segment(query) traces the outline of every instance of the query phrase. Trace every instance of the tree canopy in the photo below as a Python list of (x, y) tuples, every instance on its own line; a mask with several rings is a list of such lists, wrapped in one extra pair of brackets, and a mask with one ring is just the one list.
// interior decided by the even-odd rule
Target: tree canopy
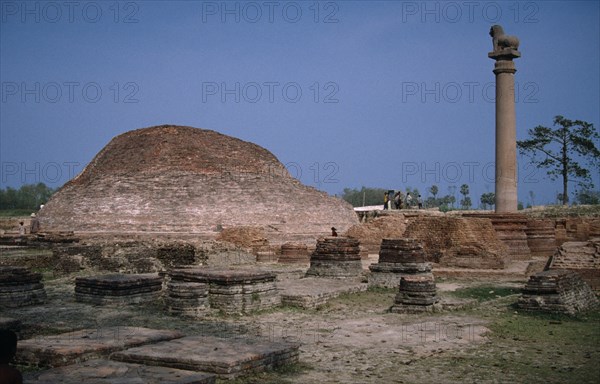
[(5, 189), (0, 189), (0, 210), (19, 209), (38, 210), (41, 204), (45, 204), (55, 191), (41, 182), (40, 182), (41, 183), (24, 185), (17, 189), (9, 187)]
[(600, 162), (600, 152), (595, 143), (600, 137), (593, 124), (579, 120), (573, 121), (559, 115), (554, 118), (554, 128), (539, 126), (528, 130), (529, 139), (516, 142), (520, 153), (529, 157), (538, 168), (545, 168), (552, 181), (562, 177), (563, 184), (562, 201), (563, 205), (568, 205), (568, 185), (571, 180), (583, 188), (590, 190), (593, 186), (590, 170), (579, 162), (586, 161), (588, 167), (593, 167), (597, 172)]

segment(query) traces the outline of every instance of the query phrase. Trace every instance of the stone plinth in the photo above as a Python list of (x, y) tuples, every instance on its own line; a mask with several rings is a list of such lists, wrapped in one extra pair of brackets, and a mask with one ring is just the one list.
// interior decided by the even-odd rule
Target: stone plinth
[(131, 364), (107, 360), (96, 359), (81, 363), (52, 369), (25, 377), (25, 382), (31, 384), (52, 384), (56, 383), (67, 384), (83, 384), (87, 383), (100, 384), (131, 383), (158, 384), (214, 384), (217, 378), (213, 375), (205, 373), (188, 371), (172, 368)]
[(396, 288), (399, 286), (401, 277), (410, 275), (431, 274), (431, 265), (427, 260), (426, 255), (420, 242), (414, 239), (407, 238), (405, 239), (383, 239), (380, 248), (378, 263), (370, 266), (369, 285), (374, 286), (380, 286), (392, 288)]
[(532, 275), (523, 290), (518, 302), (517, 306), (523, 310), (574, 314), (578, 312), (594, 308), (598, 306), (598, 300), (589, 286), (581, 278), (576, 272), (564, 270), (548, 270)]
[(155, 301), (160, 297), (162, 288), (162, 278), (156, 274), (111, 274), (107, 275), (76, 278), (75, 287), (75, 299), (80, 302), (102, 305), (109, 304), (135, 304)]
[(204, 268), (191, 268), (187, 269), (174, 270), (169, 273), (173, 281), (202, 283), (208, 285), (208, 301), (211, 309), (221, 311), (226, 314), (246, 313), (269, 308), (280, 305), (281, 299), (275, 284), (276, 274), (258, 270), (235, 270)]
[(31, 339), (19, 341), (15, 361), (20, 364), (42, 367), (54, 367), (67, 365), (108, 355), (113, 352), (136, 346), (183, 337), (180, 332), (168, 330), (156, 330), (139, 327), (107, 327), (109, 328), (87, 329), (49, 336), (42, 336)]
[(46, 298), (46, 293), (43, 285), (41, 282), (42, 276), (38, 273), (34, 273), (25, 267), (5, 266), (0, 266), (0, 307), (12, 308), (42, 304)]
[(564, 269), (577, 272), (594, 290), (600, 290), (600, 238), (596, 238), (586, 242), (566, 242), (561, 245), (550, 259), (548, 265), (549, 269)]
[(208, 283), (190, 282), (177, 281), (173, 280), (167, 283), (165, 302), (168, 310), (171, 314), (182, 315), (192, 317), (201, 317), (206, 314), (209, 308), (209, 304), (208, 295), (209, 287)]
[(342, 294), (348, 294), (366, 291), (368, 286), (359, 279), (333, 279), (308, 277), (300, 279), (291, 279), (278, 283), (281, 290), (282, 304), (307, 309), (311, 309), (316, 308), (325, 304), (330, 300), (337, 297)]
[(287, 242), (289, 243), (284, 243), (281, 247), (281, 253), (278, 259), (278, 263), (289, 264), (310, 264), (310, 257), (307, 246), (305, 244), (295, 243), (291, 243)]
[(346, 237), (326, 237), (318, 240), (315, 251), (312, 254), (310, 260), (310, 267), (306, 274), (309, 276), (343, 278), (350, 277), (356, 277), (362, 275), (362, 267), (359, 244), (359, 240)]
[(547, 257), (551, 256), (555, 253), (557, 246), (554, 220), (546, 219), (531, 219), (527, 221), (527, 227), (525, 231), (527, 236), (527, 243), (533, 257)]
[(193, 371), (199, 371), (212, 373), (223, 379), (231, 379), (242, 375), (269, 369), (298, 361), (299, 344), (284, 342), (270, 342), (266, 340), (224, 339), (207, 336), (190, 336), (179, 339), (130, 349), (113, 354), (111, 358), (119, 361), (178, 368)]
[(403, 276), (400, 281), (399, 291), (395, 298), (395, 303), (390, 309), (391, 312), (398, 313), (409, 313), (432, 312), (437, 309), (435, 305), (439, 300), (433, 275), (423, 275)]

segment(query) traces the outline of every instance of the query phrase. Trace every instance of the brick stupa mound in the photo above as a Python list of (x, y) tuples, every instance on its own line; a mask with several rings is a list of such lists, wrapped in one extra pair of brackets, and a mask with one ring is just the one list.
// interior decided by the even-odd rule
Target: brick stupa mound
[(304, 185), (292, 177), (274, 155), (260, 146), (212, 131), (189, 127), (165, 125), (130, 131), (116, 137), (96, 155), (83, 171), (57, 192), (40, 213), (41, 229), (48, 232), (67, 231), (101, 233), (194, 233), (215, 236), (220, 229), (241, 226), (266, 227), (269, 240), (284, 243), (283, 239), (298, 238), (312, 243), (315, 234), (324, 235), (332, 225), (342, 231), (359, 222), (351, 206), (343, 201)]

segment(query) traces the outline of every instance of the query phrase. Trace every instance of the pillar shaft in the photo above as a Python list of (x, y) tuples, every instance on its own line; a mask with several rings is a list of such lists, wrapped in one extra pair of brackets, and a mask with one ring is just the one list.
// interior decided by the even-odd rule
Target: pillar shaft
[(517, 169), (516, 146), (516, 125), (515, 102), (514, 75), (516, 71), (514, 64), (512, 60), (500, 60), (496, 62), (494, 71), (496, 78), (496, 146), (495, 163), (496, 167), (495, 184), (496, 212), (501, 213), (517, 211)]
[(495, 60), (494, 72), (496, 81), (496, 109), (495, 128), (496, 132), (495, 175), (495, 204), (497, 213), (505, 213), (516, 212), (518, 208), (517, 183), (516, 131), (515, 96), (514, 76), (516, 69), (513, 60), (522, 56), (518, 50), (519, 42), (518, 37), (506, 35), (500, 25), (493, 25), (490, 30), (490, 37), (492, 35), (493, 51), (488, 53), (488, 57)]

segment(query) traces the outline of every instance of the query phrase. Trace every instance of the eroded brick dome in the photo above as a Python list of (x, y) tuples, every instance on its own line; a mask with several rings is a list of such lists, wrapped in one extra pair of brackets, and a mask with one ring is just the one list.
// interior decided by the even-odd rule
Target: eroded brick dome
[(64, 185), (51, 199), (40, 213), (42, 231), (113, 232), (119, 233), (138, 232), (214, 233), (221, 228), (240, 226), (256, 226), (265, 228), (281, 240), (289, 240), (302, 235), (327, 233), (332, 225), (342, 231), (359, 222), (351, 206), (342, 200), (302, 184), (291, 176), (273, 154), (258, 145), (212, 131), (189, 127), (165, 125), (135, 130), (119, 135), (100, 151), (79, 175)]

